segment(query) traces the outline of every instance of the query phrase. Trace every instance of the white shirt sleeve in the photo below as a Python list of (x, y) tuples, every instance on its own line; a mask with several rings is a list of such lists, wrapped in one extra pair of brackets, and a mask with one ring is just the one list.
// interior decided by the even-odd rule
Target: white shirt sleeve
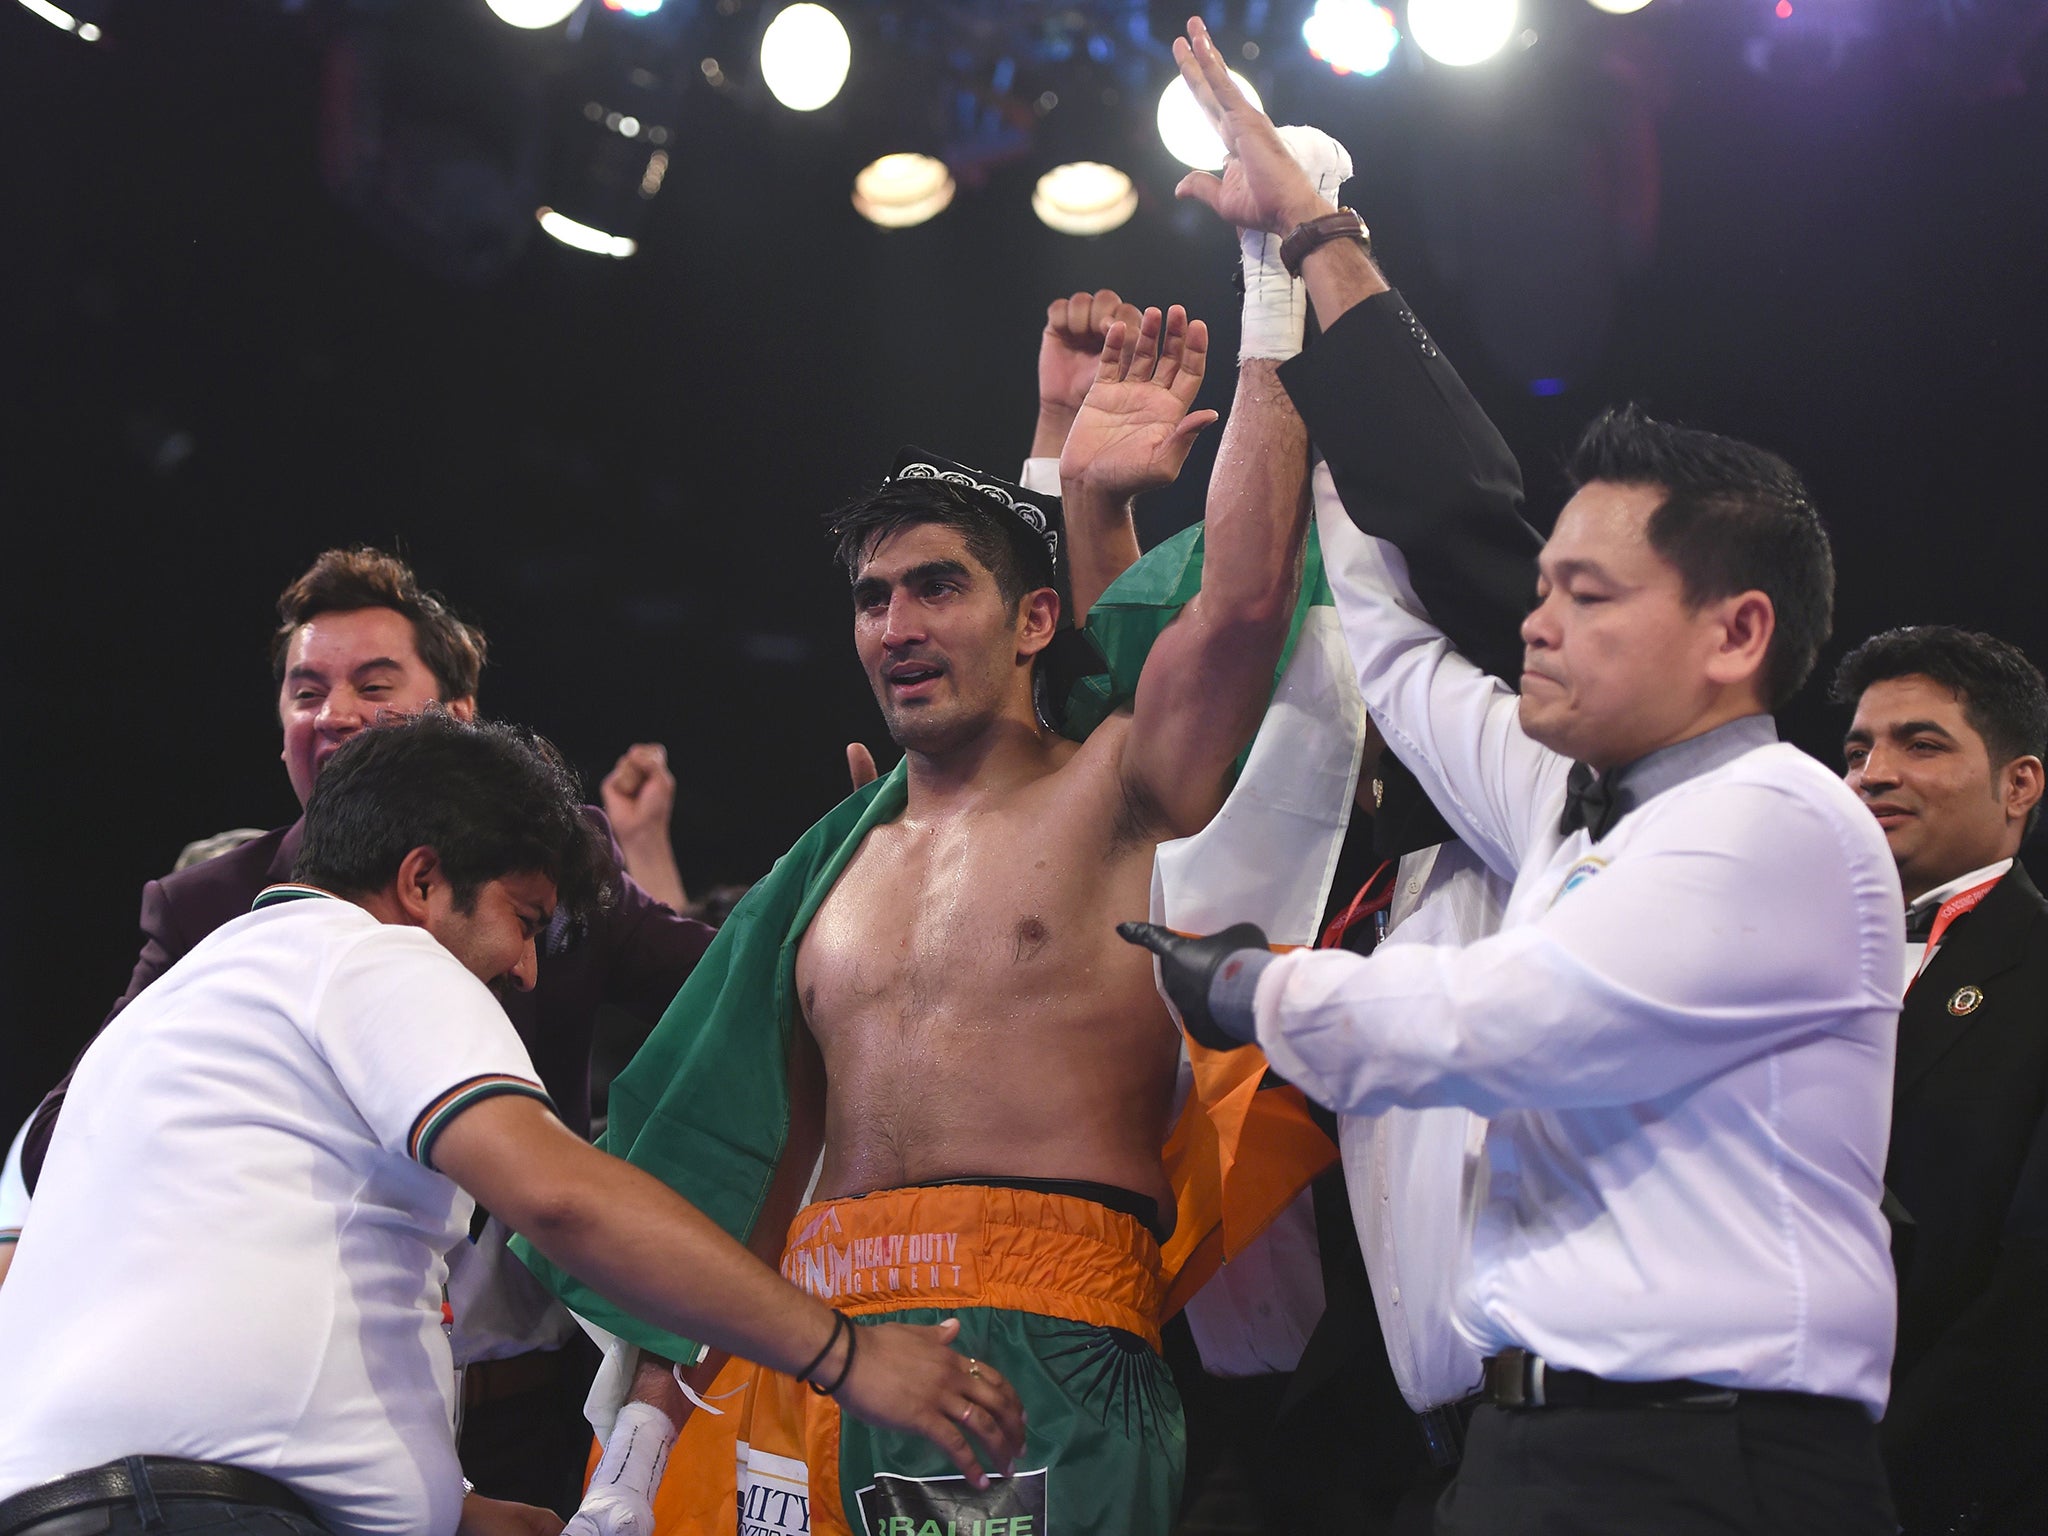
[(1059, 496), (1062, 490), (1057, 457), (1030, 457), (1025, 460), (1018, 483), (1025, 489), (1043, 495)]
[(1464, 948), (1390, 944), (1368, 959), (1330, 951), (1282, 955), (1266, 969), (1257, 993), (1258, 1035), (1274, 1069), (1338, 1111), (1367, 1115), (1394, 1106), (1462, 1105), (1479, 1113), (1639, 1104), (1681, 1089), (1867, 1010), (1893, 1005), (1884, 982), (1895, 962), (1878, 935), (1858, 928), (1872, 895), (1860, 886), (1878, 880), (1842, 825), (1794, 790), (1747, 775), (1671, 792), (1631, 816), (1626, 850), (1560, 895), (1540, 918)]
[(1313, 480), (1317, 526), (1327, 572), (1363, 696), (1386, 741), (1465, 842), (1496, 872), (1510, 881), (1559, 813), (1569, 762), (1526, 737), (1519, 725), (1516, 694), (1458, 654), (1429, 620), (1408, 581), (1405, 560), (1395, 547), (1360, 533), (1343, 509), (1327, 465), (1317, 460)]
[(383, 1147), (430, 1165), (433, 1140), (458, 1113), (486, 1097), (513, 1092), (547, 1100), (525, 1047), (493, 994), (425, 931), (388, 924), (351, 945), (330, 973), (313, 1009), (309, 1032), (313, 1043)]
[(30, 1200), (21, 1169), (21, 1155), (28, 1127), (26, 1121), (14, 1138), (0, 1167), (0, 1242), (13, 1241), (17, 1236), (28, 1212)]

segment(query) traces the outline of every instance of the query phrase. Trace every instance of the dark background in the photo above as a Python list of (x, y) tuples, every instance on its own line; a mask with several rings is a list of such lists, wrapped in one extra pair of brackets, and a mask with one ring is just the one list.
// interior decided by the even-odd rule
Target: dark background
[[(624, 263), (560, 248), (532, 228), (533, 189), (563, 174), (558, 126), (588, 83), (562, 73), (563, 36), (511, 34), (472, 0), (288, 8), (184, 0), (103, 8), (108, 41), (93, 47), (0, 3), (0, 499), (8, 550), (6, 816), (0, 819), (0, 1126), (18, 1122), (126, 983), (139, 889), (196, 836), (290, 820), (265, 651), (276, 591), (325, 546), (358, 539), (396, 546), (492, 638), (483, 705), (551, 733), (594, 782), (629, 740), (665, 740), (683, 786), (674, 835), (690, 883), (752, 878), (843, 791), (846, 740), (885, 744), (847, 641), (847, 599), (817, 531), (822, 512), (878, 476), (906, 440), (1009, 474), (1029, 444), (1036, 332), (1049, 297), (1100, 283), (1209, 318), (1220, 360), (1236, 351), (1230, 237), (1170, 198), (1178, 173), (1150, 126), (1172, 6), (1140, 43), (1146, 6), (1095, 6), (1121, 29), (1111, 64), (1027, 53), (1012, 97), (1059, 89), (1063, 104), (1036, 124), (983, 96), (979, 141), (940, 120), (988, 58), (900, 31), (905, 13), (989, 23), (964, 33), (1001, 52), (1000, 6), (844, 7), (857, 50), (846, 97), (809, 117), (762, 103), (747, 47), (764, 17), (750, 2), (657, 17), (673, 164)], [(2048, 57), (2037, 4), (1813, 0), (1779, 33), (1748, 0), (1663, 0), (1634, 18), (1602, 17), (1579, 0), (1524, 0), (1538, 42), (1466, 73), (1401, 60), (1381, 78), (1339, 80), (1301, 56), (1299, 5), (1210, 8), (1226, 46), (1264, 37), (1252, 75), (1280, 120), (1314, 120), (1347, 140), (1383, 263), (1496, 417), (1527, 466), (1533, 519), (1546, 527), (1563, 495), (1558, 459), (1593, 410), (1619, 399), (1770, 445), (1804, 470), (1836, 537), (1841, 589), (1836, 646), (1902, 621), (1964, 621), (2048, 656), (2039, 574), (2048, 219)], [(925, 227), (883, 232), (848, 207), (850, 176), (872, 153), (950, 137), (968, 147), (955, 206)], [(1028, 211), (1038, 172), (1083, 154), (1123, 164), (1145, 194), (1130, 225), (1092, 241), (1053, 234)], [(1196, 517), (1209, 447), (1142, 518), (1149, 539)], [(1831, 761), (1843, 718), (1809, 689), (1786, 729)], [(723, 89), (690, 78), (715, 46), (730, 77)], [(1230, 368), (1216, 368), (1204, 403), (1227, 405)], [(1014, 5), (1043, 43), (1052, 12)], [(614, 26), (606, 69), (635, 45)]]

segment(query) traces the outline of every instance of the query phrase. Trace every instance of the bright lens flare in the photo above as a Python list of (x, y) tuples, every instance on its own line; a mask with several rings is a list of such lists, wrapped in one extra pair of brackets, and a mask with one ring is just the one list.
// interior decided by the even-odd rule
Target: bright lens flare
[(1074, 162), (1055, 167), (1039, 179), (1033, 197), (1033, 209), (1042, 222), (1056, 231), (1077, 235), (1095, 235), (1114, 230), (1128, 221), (1137, 208), (1138, 196), (1129, 176), (1111, 166), (1095, 162)]
[(955, 181), (943, 161), (918, 153), (895, 153), (880, 157), (856, 175), (852, 200), (854, 208), (867, 220), (884, 228), (908, 228), (928, 221), (951, 204), (956, 190)]
[(45, 0), (19, 0), (23, 7), (53, 25), (73, 33), (86, 42), (97, 42), (102, 36), (101, 28), (91, 22), (81, 22), (71, 14)]
[[(1226, 155), (1225, 146), (1183, 78), (1176, 75), (1161, 94), (1157, 110), (1157, 125), (1162, 140), (1169, 152), (1182, 163), (1196, 169), (1214, 171), (1222, 169)], [(1230, 77), (1254, 108), (1264, 109), (1257, 92), (1243, 76), (1230, 70)]]
[(1497, 54), (1506, 44), (1516, 29), (1518, 17), (1517, 0), (1408, 0), (1408, 34), (1422, 51), (1441, 64), (1462, 67), (1476, 64)]
[(1369, 76), (1379, 74), (1389, 63), (1400, 37), (1393, 13), (1370, 0), (1317, 0), (1313, 13), (1303, 24), (1303, 36), (1312, 54), (1341, 76), (1354, 73)]
[(802, 3), (787, 7), (773, 18), (763, 35), (760, 53), (761, 74), (771, 93), (784, 106), (797, 111), (811, 111), (823, 107), (837, 96), (849, 72), (851, 52), (849, 35), (837, 17), (822, 5)]
[(1588, 0), (1597, 9), (1610, 14), (1630, 14), (1645, 8), (1652, 0)]
[(558, 241), (575, 249), (619, 259), (632, 256), (637, 251), (637, 242), (629, 238), (616, 236), (584, 224), (544, 206), (537, 210), (538, 221), (545, 232)]
[(565, 20), (576, 10), (580, 0), (486, 0), (489, 9), (503, 21), (517, 28), (532, 30), (554, 26)]

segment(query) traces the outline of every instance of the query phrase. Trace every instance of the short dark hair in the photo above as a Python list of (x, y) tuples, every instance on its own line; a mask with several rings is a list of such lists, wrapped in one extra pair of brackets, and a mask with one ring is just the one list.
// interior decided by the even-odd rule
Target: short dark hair
[(1028, 592), (1057, 585), (1047, 545), (1010, 510), (982, 491), (936, 478), (898, 478), (831, 514), (826, 531), (836, 541), (835, 556), (852, 582), (858, 579), (861, 564), (877, 543), (909, 527), (934, 523), (960, 532), (971, 555), (993, 575), (1001, 599), (1013, 609)]
[(434, 677), (443, 703), (476, 696), (487, 647), (483, 631), (459, 618), (442, 597), (423, 588), (410, 566), (394, 555), (366, 546), (329, 549), (281, 593), (277, 603), (280, 623), (270, 642), (274, 681), (282, 684), (291, 637), (300, 627), (322, 613), (384, 608), (397, 611), (411, 622), (420, 659)]
[(2018, 647), (1991, 636), (1944, 624), (1896, 628), (1869, 638), (1848, 653), (1836, 669), (1831, 692), (1835, 702), (1853, 707), (1872, 684), (1908, 676), (1923, 676), (1950, 690), (1961, 704), (1966, 721), (1982, 737), (1995, 767), (2026, 755), (2048, 760), (2048, 685), (2041, 672)]
[(1761, 590), (1774, 605), (1775, 627), (1763, 670), (1767, 704), (1772, 711), (1782, 707), (1805, 682), (1833, 625), (1834, 570), (1828, 537), (1797, 471), (1775, 454), (1729, 438), (1656, 421), (1632, 405), (1607, 411), (1586, 428), (1568, 465), (1574, 487), (1594, 481), (1661, 487), (1666, 497), (1647, 521), (1648, 542), (1681, 576), (1687, 601), (1695, 606), (1750, 590)]
[(539, 872), (556, 885), (559, 909), (575, 924), (608, 904), (614, 869), (607, 845), (582, 810), (579, 784), (553, 747), (534, 733), (502, 722), (464, 721), (436, 707), (363, 730), (346, 741), (323, 769), (305, 809), (303, 837), (293, 877), (349, 897), (367, 894), (388, 886), (409, 850), (424, 846), (435, 849), (461, 910), (468, 911), (482, 885), (506, 875)]

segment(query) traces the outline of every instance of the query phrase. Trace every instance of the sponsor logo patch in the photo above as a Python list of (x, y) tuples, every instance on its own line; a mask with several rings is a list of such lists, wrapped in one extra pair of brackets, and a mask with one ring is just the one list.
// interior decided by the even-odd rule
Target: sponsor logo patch
[(810, 1529), (808, 1470), (803, 1461), (766, 1452), (741, 1441), (738, 1446), (737, 1523), (738, 1536), (807, 1536)]
[(962, 1475), (923, 1479), (880, 1473), (873, 1484), (858, 1491), (857, 1498), (867, 1536), (1047, 1536), (1047, 1469), (993, 1478), (986, 1490), (975, 1490)]

